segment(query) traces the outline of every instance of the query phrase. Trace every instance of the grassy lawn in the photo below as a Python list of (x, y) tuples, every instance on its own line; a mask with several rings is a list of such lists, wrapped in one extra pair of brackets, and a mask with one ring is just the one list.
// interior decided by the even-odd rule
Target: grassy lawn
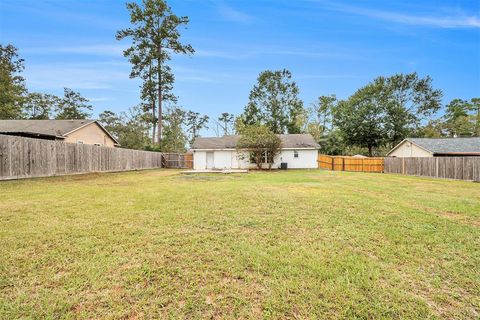
[(318, 170), (252, 173), (241, 175), (181, 176), (177, 171), (155, 170), (139, 172), (88, 175), (0, 182), (0, 318), (343, 318), (448, 318), (471, 319), (480, 317), (480, 184), (391, 175), (331, 172)]

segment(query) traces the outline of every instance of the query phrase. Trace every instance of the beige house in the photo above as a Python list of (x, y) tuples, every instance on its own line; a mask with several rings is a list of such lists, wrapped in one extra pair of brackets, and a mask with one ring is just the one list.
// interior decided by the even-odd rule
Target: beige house
[(110, 147), (120, 146), (118, 142), (97, 120), (0, 120), (0, 134), (29, 137), (52, 140), (59, 140), (70, 143), (89, 144)]
[(392, 149), (387, 155), (391, 157), (425, 157), (448, 156), (480, 156), (480, 137), (470, 137), (466, 138), (409, 138), (405, 139)]

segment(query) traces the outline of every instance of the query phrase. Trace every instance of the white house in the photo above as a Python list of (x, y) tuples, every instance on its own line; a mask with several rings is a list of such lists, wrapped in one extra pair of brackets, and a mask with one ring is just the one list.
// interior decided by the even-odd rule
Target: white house
[[(256, 168), (256, 164), (250, 162), (249, 151), (236, 151), (236, 144), (240, 137), (239, 135), (230, 135), (221, 137), (200, 137), (196, 138), (192, 146), (195, 170), (214, 169), (243, 169)], [(317, 162), (319, 146), (310, 134), (287, 134), (279, 136), (282, 141), (282, 148), (280, 153), (274, 160), (272, 168), (280, 168), (281, 163), (286, 163), (288, 168), (300, 169), (301, 168), (318, 168)]]
[(387, 155), (391, 157), (425, 157), (448, 156), (480, 156), (480, 137), (463, 137), (461, 138), (406, 138), (391, 150)]

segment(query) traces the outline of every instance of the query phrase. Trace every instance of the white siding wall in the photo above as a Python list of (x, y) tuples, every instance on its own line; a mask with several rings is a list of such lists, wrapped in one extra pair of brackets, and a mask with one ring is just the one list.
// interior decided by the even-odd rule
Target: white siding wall
[(280, 167), (280, 162), (287, 162), (289, 168), (295, 169), (302, 168), (318, 168), (318, 162), (317, 164), (318, 156), (318, 150), (298, 150), (298, 158), (294, 158), (294, 150), (283, 150), (279, 156), (275, 159), (274, 163), (273, 168)]
[(432, 154), (417, 146), (408, 141), (404, 141), (400, 146), (391, 153), (390, 152), (389, 156), (396, 157), (433, 157), (433, 155)]
[[(318, 150), (298, 150), (298, 158), (294, 158), (294, 150), (282, 150), (280, 154), (275, 158), (272, 168), (279, 168), (282, 161), (283, 162), (287, 162), (289, 168), (293, 169), (310, 168), (314, 169), (318, 167), (317, 161), (318, 155)], [(256, 165), (249, 163), (249, 158), (248, 151), (240, 154), (235, 150), (227, 151), (218, 150), (214, 152), (214, 169), (249, 169), (256, 168)], [(194, 170), (202, 170), (206, 169), (206, 151), (194, 151)]]
[(204, 170), (206, 167), (206, 152), (202, 151), (195, 151), (193, 155), (194, 160), (194, 166), (193, 166), (195, 170)]

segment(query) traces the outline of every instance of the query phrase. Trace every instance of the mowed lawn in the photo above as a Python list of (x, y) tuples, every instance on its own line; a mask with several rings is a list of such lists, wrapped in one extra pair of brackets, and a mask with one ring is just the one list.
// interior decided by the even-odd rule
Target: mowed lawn
[(350, 173), (315, 170), (278, 172), (258, 172), (240, 175), (202, 175), (184, 176), (171, 170), (100, 174), (0, 182), (0, 319), (27, 318), (325, 318), (445, 318), (472, 319), (480, 317), (480, 184), (381, 174)]

